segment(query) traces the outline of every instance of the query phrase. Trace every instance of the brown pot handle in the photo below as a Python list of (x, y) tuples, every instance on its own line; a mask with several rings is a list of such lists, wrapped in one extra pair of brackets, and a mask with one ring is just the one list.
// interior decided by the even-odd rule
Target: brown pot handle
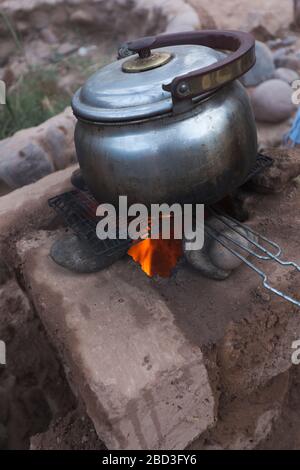
[(255, 39), (251, 34), (238, 31), (221, 31), (207, 30), (198, 32), (186, 32), (147, 37), (132, 41), (126, 44), (129, 50), (139, 54), (142, 59), (151, 56), (151, 49), (170, 46), (189, 44), (206, 46), (215, 49), (231, 51), (225, 58), (211, 65), (201, 69), (196, 70), (187, 74), (174, 78), (171, 83), (162, 85), (163, 89), (171, 92), (174, 101), (195, 97), (215, 89), (238, 78), (248, 71), (255, 63)]

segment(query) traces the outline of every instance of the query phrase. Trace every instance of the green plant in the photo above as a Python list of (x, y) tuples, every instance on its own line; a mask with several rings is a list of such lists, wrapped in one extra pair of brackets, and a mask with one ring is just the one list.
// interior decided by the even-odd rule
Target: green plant
[[(22, 75), (7, 91), (6, 96), (6, 105), (0, 105), (0, 140), (10, 136), (19, 130), (38, 125), (61, 111), (70, 104), (71, 96), (74, 91), (98, 68), (108, 62), (110, 58), (108, 54), (104, 54), (99, 57), (95, 55), (94, 60), (90, 57), (82, 57), (75, 55), (68, 57), (61, 57), (53, 52), (52, 63), (36, 68), (29, 64), (24, 53), (24, 46), (18, 32), (6, 14), (0, 10), (0, 20), (2, 20), (13, 39), (26, 65), (27, 72)], [(67, 75), (72, 75), (73, 79), (70, 84), (68, 91), (64, 91), (57, 85), (58, 77), (63, 77)]]

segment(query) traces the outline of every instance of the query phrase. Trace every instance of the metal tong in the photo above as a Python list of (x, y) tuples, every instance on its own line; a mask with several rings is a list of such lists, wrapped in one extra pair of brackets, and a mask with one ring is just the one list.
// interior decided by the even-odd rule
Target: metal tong
[[(232, 244), (245, 251), (259, 260), (268, 261), (274, 261), (285, 267), (293, 267), (300, 272), (300, 267), (295, 261), (286, 261), (281, 259), (282, 251), (281, 247), (276, 243), (263, 236), (248, 226), (239, 222), (226, 214), (216, 209), (209, 208), (214, 217), (223, 223), (225, 227), (229, 228), (247, 241), (246, 245), (235, 239), (229, 235), (217, 230), (209, 225), (209, 220), (205, 224), (205, 233), (223, 246), (242, 261), (262, 278), (264, 287), (273, 293), (285, 299), (300, 308), (300, 301), (286, 294), (280, 290), (273, 287), (269, 284), (268, 275), (256, 266), (244, 256), (232, 247)], [(258, 242), (263, 241), (264, 245)]]

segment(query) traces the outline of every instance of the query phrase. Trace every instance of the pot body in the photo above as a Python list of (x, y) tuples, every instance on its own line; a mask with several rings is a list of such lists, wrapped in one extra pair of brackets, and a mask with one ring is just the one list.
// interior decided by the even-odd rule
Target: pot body
[(84, 179), (92, 193), (99, 202), (118, 204), (118, 197), (125, 194), (128, 198), (128, 204), (142, 203), (148, 206), (154, 203), (201, 203), (210, 204), (216, 202), (242, 184), (255, 163), (257, 152), (257, 136), (255, 122), (251, 106), (246, 92), (240, 82), (236, 81), (218, 90), (209, 97), (194, 106), (192, 110), (178, 115), (170, 114), (141, 121), (117, 123), (95, 123), (78, 120), (75, 131), (75, 142), (78, 159)]

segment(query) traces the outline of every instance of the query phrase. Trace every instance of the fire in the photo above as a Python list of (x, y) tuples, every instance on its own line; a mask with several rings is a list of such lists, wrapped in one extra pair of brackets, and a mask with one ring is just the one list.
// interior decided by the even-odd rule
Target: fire
[(144, 272), (151, 277), (155, 275), (158, 275), (162, 277), (169, 277), (176, 264), (183, 253), (182, 248), (182, 241), (173, 239), (165, 240), (160, 239), (156, 240), (148, 238), (134, 245), (129, 249), (128, 253), (136, 262), (140, 264)]

